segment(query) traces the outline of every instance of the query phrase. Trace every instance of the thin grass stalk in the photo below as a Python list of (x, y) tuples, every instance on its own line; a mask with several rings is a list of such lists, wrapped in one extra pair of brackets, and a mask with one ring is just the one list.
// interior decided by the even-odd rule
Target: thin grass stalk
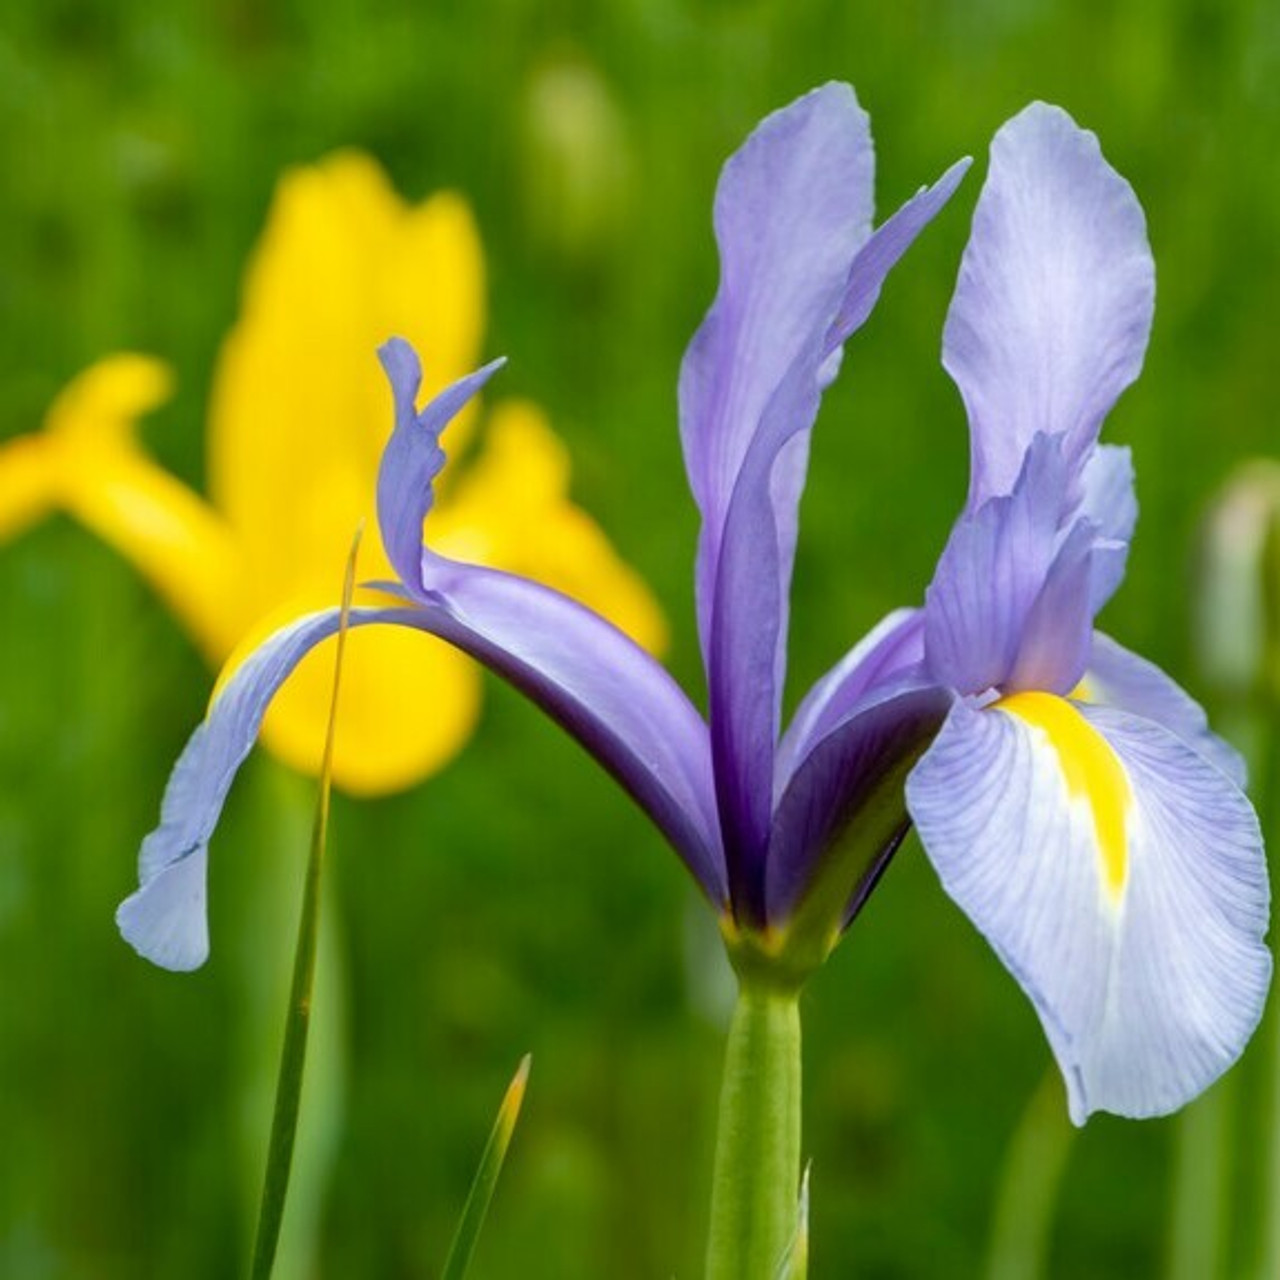
[(507, 1090), (483, 1153), (442, 1273), (442, 1280), (464, 1280), (496, 1187), (519, 1115), (526, 1091), (532, 1057), (525, 1054)]
[(311, 1013), (320, 911), (321, 887), (330, 805), (333, 747), (342, 667), (360, 536), (357, 532), (346, 565), (331, 698), (312, 839), (305, 880), (295, 956), (289, 1012), (287, 1016), (260, 1209), (250, 1275), (252, 1280), (270, 1280), (280, 1235), (295, 1143)]

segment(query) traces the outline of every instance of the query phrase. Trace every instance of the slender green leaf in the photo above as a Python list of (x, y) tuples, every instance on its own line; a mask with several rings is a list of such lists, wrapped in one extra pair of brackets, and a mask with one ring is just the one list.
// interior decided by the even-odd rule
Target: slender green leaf
[(520, 1112), (526, 1090), (531, 1061), (530, 1055), (525, 1055), (508, 1087), (473, 1181), (443, 1272), (442, 1280), (462, 1280), (466, 1273), (490, 1204)]
[(251, 1280), (269, 1280), (274, 1263), (286, 1199), (297, 1126), (311, 1012), (320, 910), (320, 891), (329, 816), (333, 749), (338, 700), (349, 612), (354, 588), (355, 568), (361, 533), (357, 531), (346, 563), (330, 708), (295, 956), (292, 984), (251, 1271)]

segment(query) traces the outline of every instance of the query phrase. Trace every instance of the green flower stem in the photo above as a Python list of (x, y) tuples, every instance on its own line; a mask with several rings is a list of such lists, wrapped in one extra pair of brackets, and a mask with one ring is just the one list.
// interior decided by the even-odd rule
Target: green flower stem
[(738, 999), (729, 1032), (722, 1085), (713, 1182), (706, 1280), (774, 1280), (795, 1234), (800, 1180), (801, 1122), (801, 1039), (797, 988), (779, 988), (753, 976), (740, 979)]

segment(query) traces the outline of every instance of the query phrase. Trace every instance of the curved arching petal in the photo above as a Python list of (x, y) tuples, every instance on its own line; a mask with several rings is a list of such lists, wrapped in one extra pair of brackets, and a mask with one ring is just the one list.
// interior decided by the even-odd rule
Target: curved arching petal
[[(415, 628), (447, 641), (509, 681), (572, 734), (632, 795), (680, 854), (715, 907), (722, 907), (726, 897), (724, 866), (713, 810), (709, 752), (704, 722), (663, 668), (613, 626), (559, 594), (499, 572), (458, 566), (450, 589), (422, 604), (350, 610), (351, 629), (378, 624)], [(235, 774), (254, 743), (270, 700), (304, 656), (338, 629), (340, 610), (334, 608), (299, 619), (253, 651), (226, 680), (175, 767), (165, 795), (160, 826), (142, 843), (139, 890), (123, 903), (116, 917), (124, 936), (142, 955), (167, 968), (192, 969), (207, 958), (204, 881), (207, 847)]]
[[(475, 729), (482, 707), (482, 674), (471, 659), (438, 638), (401, 627), (361, 627), (347, 637), (343, 663), (343, 698), (339, 707), (332, 763), (333, 782), (347, 794), (365, 797), (396, 793), (437, 772), (458, 754)], [(314, 775), (319, 765), (332, 689), (335, 640), (330, 639), (303, 656), (269, 705), (261, 730), (262, 742), (273, 755), (301, 773)], [(244, 637), (227, 664), (228, 671), (268, 637), (300, 618), (334, 605), (337, 592), (319, 590), (293, 597), (259, 621)], [(386, 596), (357, 592), (357, 605), (386, 605)]]
[(441, 390), (419, 413), (416, 404), (423, 374), (416, 351), (403, 339), (393, 338), (379, 347), (379, 356), (391, 386), (394, 400), (395, 426), (384, 450), (377, 474), (377, 505), (382, 544), (392, 568), (413, 593), (420, 589), (422, 576), (423, 523), (434, 502), (434, 483), (447, 458), (438, 441), (441, 432), (506, 361), (498, 359)]
[(979, 200), (945, 329), (943, 363), (961, 391), (970, 419), (972, 457), (969, 509), (1012, 489), (1033, 436), (1040, 432), (1061, 436), (1068, 466), (1077, 472), (1097, 437), (1104, 416), (1140, 370), (1150, 329), (1154, 299), (1154, 270), (1142, 210), (1129, 184), (1104, 160), (1096, 138), (1059, 109), (1036, 102), (1002, 127), (992, 143), (990, 171)]
[(421, 530), (434, 501), (432, 483), (443, 462), (438, 434), (497, 365), (491, 365), (443, 390), (419, 412), (416, 407), (420, 373), (415, 351), (402, 339), (391, 339), (378, 352), (392, 386), (397, 420), (379, 471), (378, 512), (383, 544), (401, 577), (404, 594), (431, 616), (424, 625), (520, 688), (566, 728), (629, 789), (685, 859), (715, 904), (726, 898), (722, 849), (706, 724), (668, 672), (616, 626), (553, 589), (511, 573), (450, 560), (421, 545)]
[(1072, 1120), (1081, 1124), (1096, 1109), (1139, 1118), (1171, 1112), (1204, 1089), (1237, 1059), (1261, 1015), (1272, 968), (1265, 941), (1269, 893), (1260, 830), (1248, 800), (1221, 772), (1156, 723), (1110, 709), (1082, 708), (1049, 694), (1019, 694), (983, 711), (960, 703), (907, 782), (907, 805), (944, 887), (977, 926), (1032, 1000), (1065, 1078)]
[(1207, 715), (1201, 706), (1158, 666), (1124, 647), (1107, 635), (1096, 631), (1082, 691), (1086, 701), (1116, 708), (1155, 722), (1174, 734), (1243, 789), (1247, 772), (1244, 760), (1238, 751), (1210, 729)]

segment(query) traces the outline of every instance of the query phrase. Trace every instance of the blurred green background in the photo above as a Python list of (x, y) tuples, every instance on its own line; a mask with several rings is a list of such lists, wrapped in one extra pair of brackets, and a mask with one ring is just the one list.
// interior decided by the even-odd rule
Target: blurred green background
[[(1197, 688), (1189, 647), (1191, 549), (1203, 502), (1237, 459), (1276, 448), (1276, 301), (1280, 292), (1280, 12), (1272, 1), (904, 0), (903, 4), (474, 0), (467, 4), (6, 0), (0, 32), (0, 439), (31, 430), (70, 375), (112, 349), (142, 349), (176, 365), (180, 392), (145, 428), (157, 456), (199, 486), (205, 401), (217, 345), (236, 314), (238, 279), (281, 168), (351, 143), (377, 155), (407, 197), (455, 186), (474, 203), (491, 269), (488, 353), (511, 356), (503, 390), (536, 397), (573, 449), (576, 495), (653, 585), (673, 624), (673, 669), (701, 697), (690, 582), (696, 523), (682, 474), (673, 406), (678, 360), (716, 285), (709, 205), (719, 164), (760, 116), (823, 79), (850, 79), (873, 116), (884, 210), (969, 152), (979, 169), (895, 274), (826, 402), (816, 438), (795, 583), (791, 698), (889, 607), (918, 601), (966, 486), (966, 423), (936, 353), (990, 134), (1032, 97), (1059, 102), (1095, 131), (1146, 207), (1160, 283), (1146, 374), (1110, 418), (1107, 438), (1134, 446), (1143, 514), (1126, 585), (1103, 619), (1109, 631)], [(711, 924), (677, 861), (606, 777), (517, 697), (491, 684), (481, 731), (460, 759), (419, 792), (377, 803), (336, 803), (330, 903), (346, 964), (340, 995), (348, 1040), (348, 1092), (320, 1247), (320, 1276), (425, 1277), (437, 1272), (497, 1100), (522, 1051), (534, 1052), (532, 1090), (473, 1274), (483, 1277), (686, 1277), (699, 1275), (725, 995)], [(246, 1045), (245, 955), (277, 972), (292, 939), (244, 907), (261, 862), (276, 860), (288, 892), (300, 881), (305, 841), (281, 839), (280, 798), (298, 786), (262, 756), (244, 774), (213, 850), (213, 960), (194, 977), (154, 971), (120, 942), (112, 922), (174, 757), (202, 711), (211, 677), (137, 574), (68, 520), (56, 519), (0, 552), (0, 1276), (24, 1279), (241, 1275), (257, 1169), (242, 1152), (238, 1064)], [(813, 1275), (899, 1279), (977, 1275), (986, 1246), (993, 1186), (1013, 1127), (1049, 1060), (1029, 1003), (939, 888), (914, 839), (806, 999), (806, 1148), (813, 1161)], [(1094, 1119), (1073, 1149), (1052, 1242), (1053, 1275), (1106, 1278), (1159, 1275), (1166, 1257), (1172, 1126)], [(593, 87), (576, 109), (604, 112), (609, 146), (581, 153), (581, 190), (560, 183), (543, 120), (547, 76), (568, 69)]]

